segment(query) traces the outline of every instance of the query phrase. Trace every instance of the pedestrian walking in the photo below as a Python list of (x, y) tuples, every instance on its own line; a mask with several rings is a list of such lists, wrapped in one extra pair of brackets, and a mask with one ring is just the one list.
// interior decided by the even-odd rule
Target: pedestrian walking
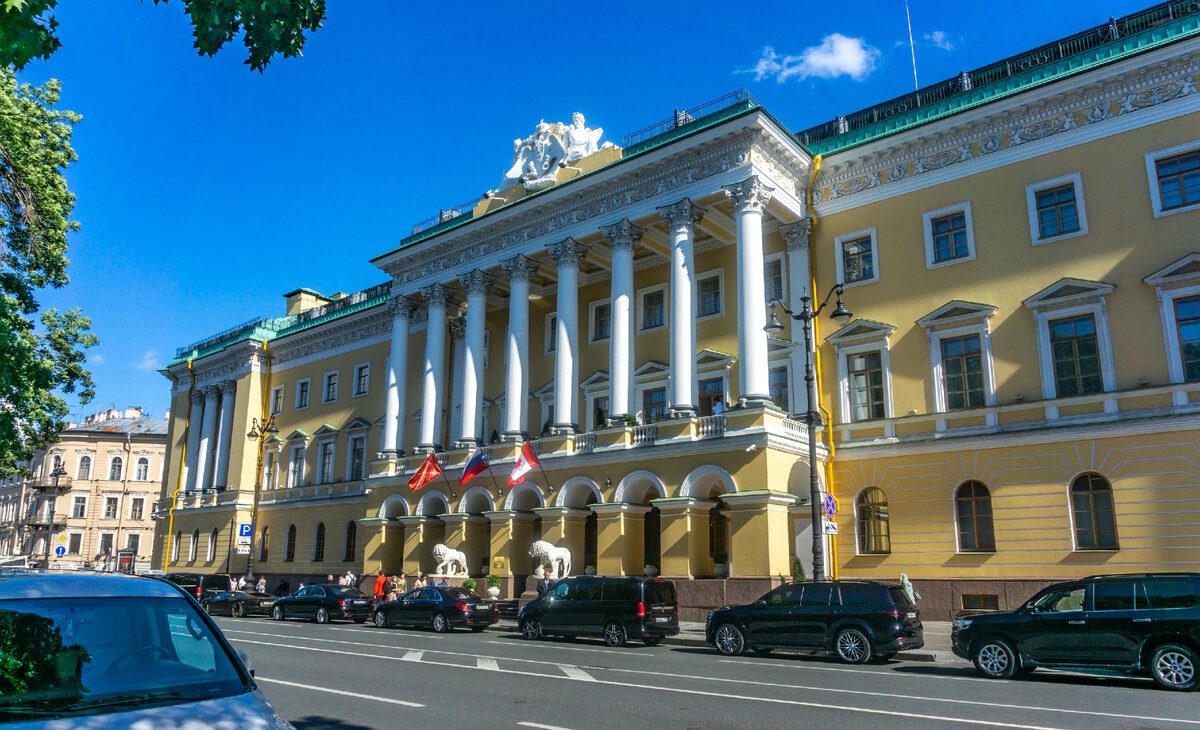
[(256, 585), (256, 591), (261, 593), (266, 591), (266, 580), (264, 576), (260, 576), (260, 577)]
[(355, 576), (351, 570), (347, 570), (345, 575), (343, 576), (341, 585), (348, 587), (353, 587), (355, 584)]
[(237, 579), (237, 590), (244, 590), (247, 584), (246, 577), (243, 575)]
[(421, 588), (428, 587), (428, 582), (424, 573), (419, 573), (417, 579), (414, 581), (413, 588)]
[(379, 568), (373, 591), (374, 601), (376, 605), (381, 604), (386, 596), (385, 586), (387, 582), (387, 579), (383, 570)]
[(330, 585), (334, 584), (334, 579), (332, 574), (328, 574), (327, 577), (326, 583)]
[(402, 595), (408, 592), (408, 581), (405, 572), (400, 572), (397, 583), (397, 592)]

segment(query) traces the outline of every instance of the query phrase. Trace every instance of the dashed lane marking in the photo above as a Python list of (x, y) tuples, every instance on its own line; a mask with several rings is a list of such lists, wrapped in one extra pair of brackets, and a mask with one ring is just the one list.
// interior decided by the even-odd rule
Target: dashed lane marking
[(560, 664), (558, 667), (567, 677), (587, 681), (596, 681), (594, 677), (587, 672), (577, 666)]
[(495, 671), (499, 670), (497, 660), (485, 657), (477, 657), (477, 668), (482, 669)]
[(404, 661), (417, 662), (421, 661), (425, 651), (416, 650), (408, 650), (400, 659)]
[(537, 723), (525, 721), (517, 722), (518, 726), (542, 729), (543, 730), (570, 730), (564, 727)]
[(422, 704), (390, 698), (353, 692), (325, 687), (316, 686), (256, 676), (255, 681), (282, 685), (351, 697), (405, 706), (415, 708), (420, 708), (426, 706)]

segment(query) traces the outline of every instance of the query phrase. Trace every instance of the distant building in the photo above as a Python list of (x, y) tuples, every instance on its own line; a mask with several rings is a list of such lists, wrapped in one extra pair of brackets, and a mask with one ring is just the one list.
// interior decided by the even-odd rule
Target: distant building
[[(42, 564), (49, 553), (49, 565), (67, 568), (113, 568), (118, 549), (135, 549), (139, 566), (147, 565), (152, 549), (153, 524), (150, 519), (154, 501), (161, 487), (164, 468), (167, 419), (145, 418), (140, 406), (122, 410), (110, 409), (85, 418), (84, 425), (71, 424), (47, 450), (36, 452), (29, 464), (30, 478), (10, 477), (0, 481), (0, 563), (7, 557), (26, 556), (31, 563)], [(62, 556), (55, 555), (57, 547), (65, 549)], [(53, 474), (62, 469), (56, 482)]]

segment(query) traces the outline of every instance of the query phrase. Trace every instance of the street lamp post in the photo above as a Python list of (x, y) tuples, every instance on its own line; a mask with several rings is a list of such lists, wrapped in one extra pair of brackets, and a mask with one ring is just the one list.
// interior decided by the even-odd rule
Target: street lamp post
[(253, 497), (251, 519), (250, 551), (248, 557), (246, 577), (248, 583), (254, 581), (254, 560), (255, 542), (257, 531), (257, 511), (262, 481), (263, 457), (263, 441), (279, 432), (275, 424), (275, 415), (271, 414), (261, 425), (256, 417), (252, 419), (252, 427), (247, 436), (249, 440), (257, 442), (257, 461)]
[(55, 509), (58, 493), (59, 479), (67, 474), (67, 473), (60, 464), (50, 475), (53, 481), (53, 489), (52, 496), (49, 503), (49, 510), (47, 526), (47, 533), (45, 542), (44, 561), (45, 568), (49, 568), (50, 564), (49, 560), (51, 539), (53, 531)]
[(815, 374), (812, 358), (813, 347), (812, 334), (812, 323), (826, 307), (831, 297), (836, 293), (835, 309), (830, 313), (830, 318), (839, 325), (844, 324), (852, 318), (851, 312), (844, 307), (842, 300), (844, 285), (838, 282), (829, 292), (819, 306), (813, 309), (813, 298), (806, 296), (801, 297), (800, 312), (789, 310), (778, 298), (771, 301), (771, 319), (763, 329), (769, 334), (778, 334), (784, 327), (776, 318), (775, 308), (777, 304), (791, 319), (803, 322), (805, 353), (805, 377), (807, 400), (805, 418), (807, 429), (812, 529), (813, 576), (815, 580), (825, 580), (824, 541), (821, 512), (822, 500), (818, 474), (815, 432), (820, 416), (815, 406), (816, 402)]

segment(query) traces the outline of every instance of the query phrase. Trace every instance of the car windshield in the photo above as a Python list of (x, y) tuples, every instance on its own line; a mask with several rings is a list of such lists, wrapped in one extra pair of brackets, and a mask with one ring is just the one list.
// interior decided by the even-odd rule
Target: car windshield
[(86, 715), (211, 699), (239, 694), (252, 689), (196, 609), (184, 598), (136, 598), (35, 599), (0, 601), (0, 691), (0, 722)]
[(356, 588), (346, 587), (329, 587), (329, 589), (335, 597), (342, 598), (364, 598), (366, 595)]

